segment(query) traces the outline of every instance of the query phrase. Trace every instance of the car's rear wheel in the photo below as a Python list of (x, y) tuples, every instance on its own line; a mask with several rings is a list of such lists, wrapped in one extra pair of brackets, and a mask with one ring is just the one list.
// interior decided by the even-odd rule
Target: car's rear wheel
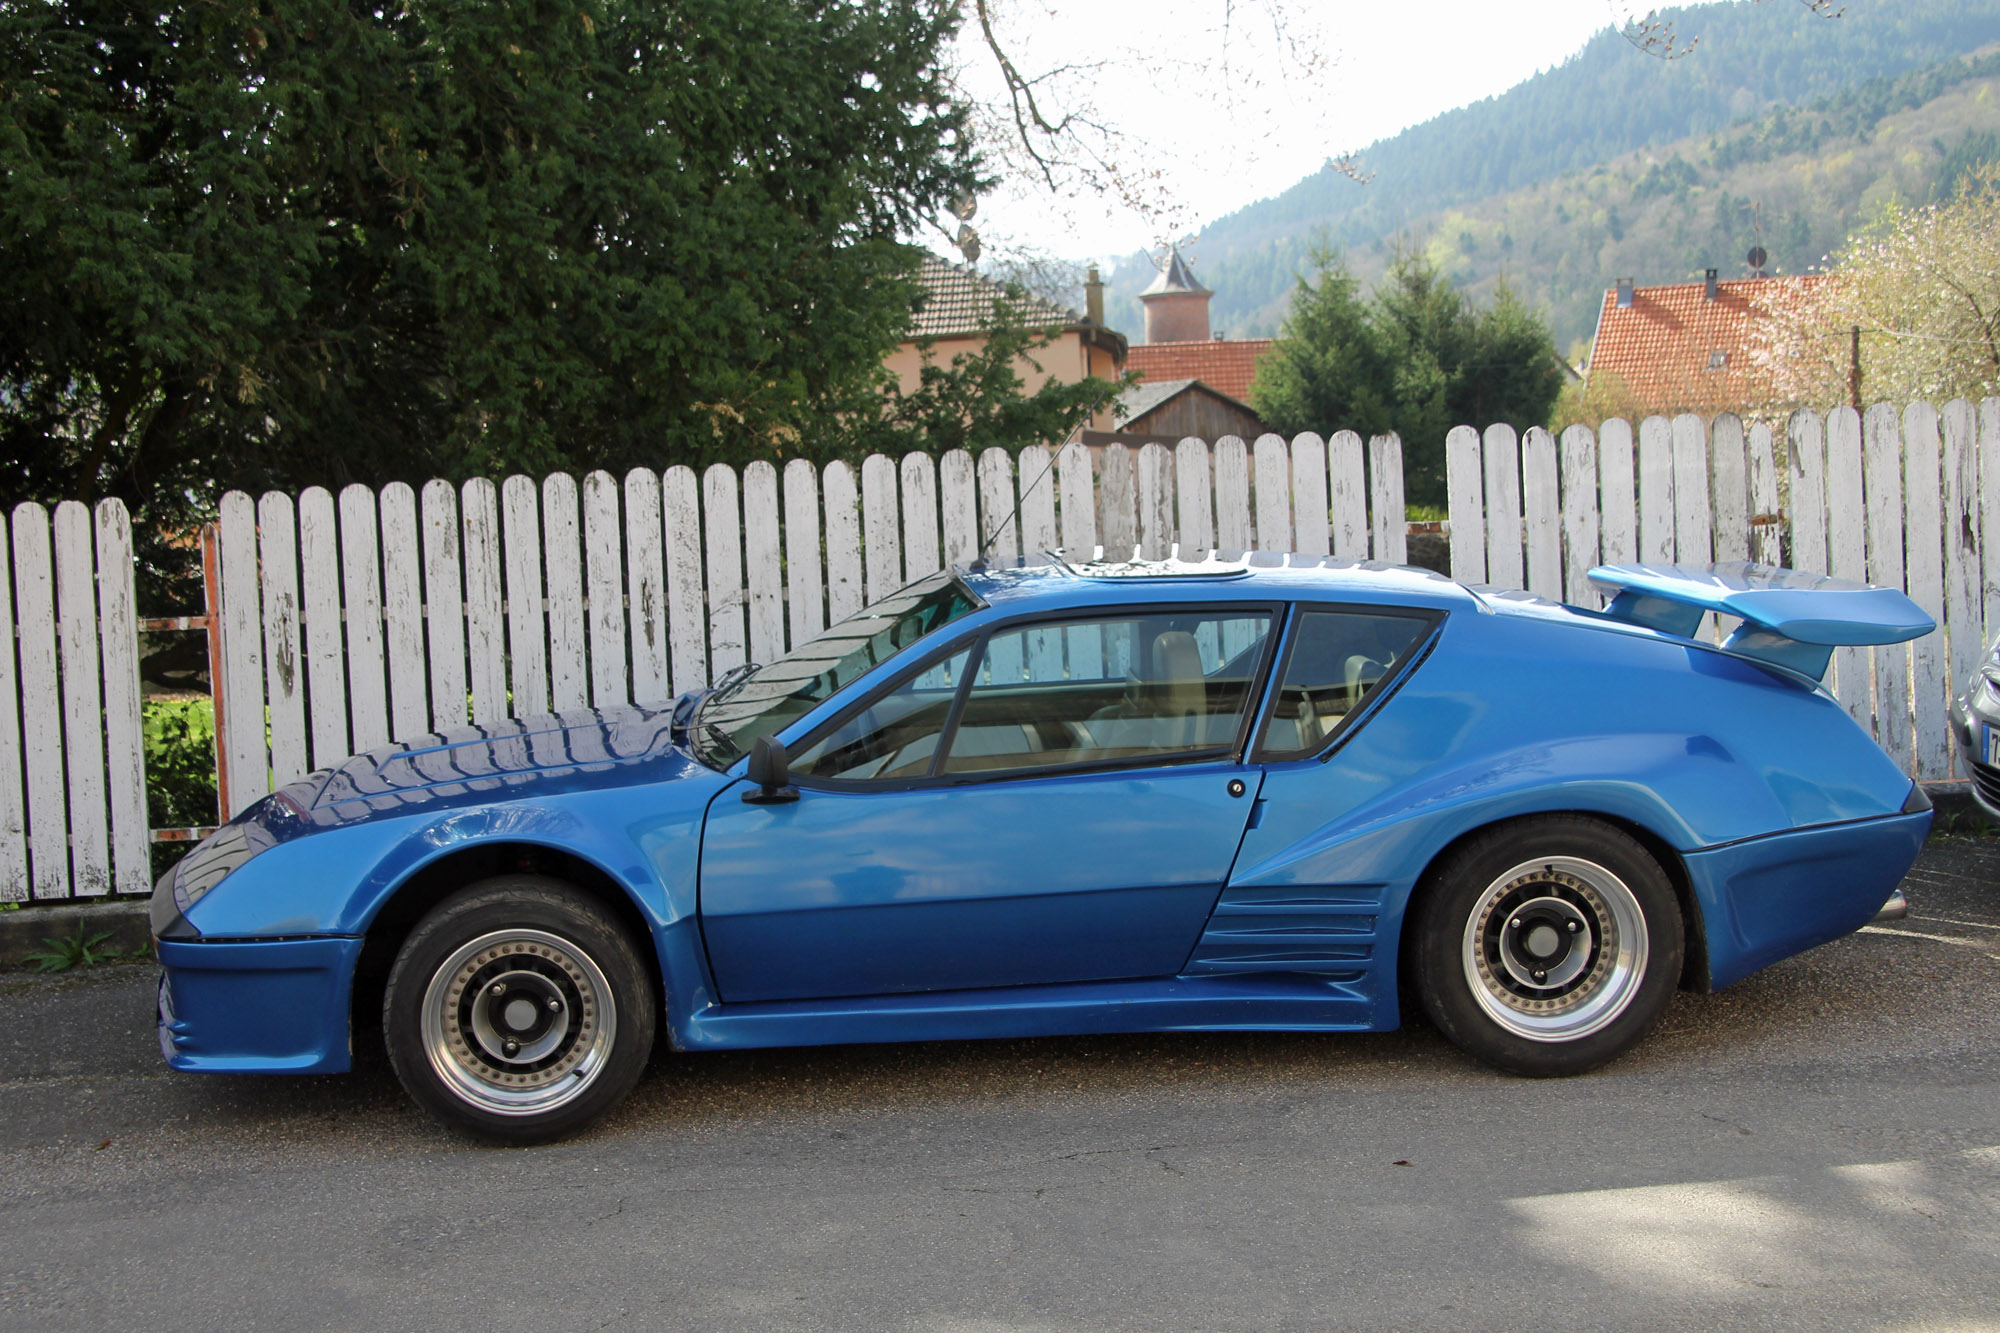
[(653, 1044), (656, 1023), (649, 978), (627, 933), (596, 901), (568, 884), (538, 876), (512, 875), (481, 881), (446, 900), (422, 920), (403, 945), (388, 979), (384, 1005), (385, 1042), (400, 1081), (418, 1103), (453, 1127), (514, 1142), (544, 1141), (572, 1133), (603, 1114), (635, 1086)]
[(1449, 1039), (1469, 1053), (1499, 1068), (1532, 1077), (1582, 1073), (1616, 1058), (1639, 1040), (1662, 1016), (1680, 976), (1684, 947), (1680, 906), (1665, 872), (1641, 844), (1616, 827), (1581, 816), (1539, 816), (1501, 826), (1457, 848), (1428, 878), (1413, 921), (1415, 978), (1426, 1012)]

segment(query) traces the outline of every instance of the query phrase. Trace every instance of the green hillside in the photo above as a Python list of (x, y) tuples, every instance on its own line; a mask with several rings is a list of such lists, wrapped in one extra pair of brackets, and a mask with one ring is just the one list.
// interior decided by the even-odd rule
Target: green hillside
[[(1990, 159), (2000, 144), (2000, 54), (1986, 56), (1843, 94), (1829, 106), (1777, 112), (1730, 133), (1626, 155), (1608, 164), (1431, 217), (1418, 230), (1432, 259), (1482, 299), (1502, 276), (1548, 313), (1559, 348), (1592, 334), (1604, 291), (1624, 275), (1643, 285), (1694, 280), (1710, 265), (1727, 277), (1749, 276), (1746, 253), (1760, 243), (1769, 254), (1768, 271), (1797, 274), (1817, 265), (1893, 197), (1919, 201), (1947, 193), (1965, 148)], [(1379, 242), (1351, 256), (1357, 273), (1371, 275), (1388, 262), (1391, 244)]]
[[(1994, 66), (1956, 60), (2000, 39), (2000, 0), (1911, 0), (1895, 6), (1855, 0), (1840, 20), (1817, 19), (1797, 5), (1714, 4), (1669, 12), (1680, 32), (1703, 37), (1695, 54), (1670, 62), (1648, 57), (1607, 29), (1566, 62), (1494, 98), (1455, 110), (1371, 147), (1361, 155), (1375, 179), (1362, 186), (1328, 169), (1206, 227), (1193, 252), (1198, 273), (1215, 291), (1214, 326), (1236, 337), (1273, 332), (1316, 235), (1342, 247), (1358, 275), (1379, 271), (1396, 237), (1419, 238), (1463, 281), (1477, 290), (1505, 272), (1520, 293), (1548, 308), (1560, 343), (1589, 334), (1598, 295), (1617, 275), (1644, 283), (1680, 280), (1712, 263), (1732, 277), (1759, 236), (1778, 271), (1797, 272), (1816, 262), (1891, 189), (1922, 198), (1942, 158), (1967, 134), (2000, 125), (1989, 87)], [(1110, 280), (1108, 315), (1115, 328), (1142, 329), (1136, 294), (1153, 276), (1143, 254), (1121, 260)]]
[[(1775, 112), (1730, 132), (1622, 156), (1602, 166), (1433, 215), (1411, 230), (1431, 259), (1483, 302), (1502, 277), (1548, 314), (1559, 348), (1592, 334), (1604, 291), (1623, 275), (1645, 285), (1698, 279), (1709, 265), (1726, 277), (1748, 276), (1746, 253), (1758, 243), (1767, 250), (1771, 272), (1796, 273), (1817, 265), (1893, 197), (1917, 201), (1945, 194), (1966, 160), (2000, 157), (2000, 52), (1893, 80), (1878, 81), (1807, 110)], [(1388, 265), (1394, 242), (1379, 240), (1347, 253), (1352, 270), (1367, 282)], [(1274, 326), (1282, 311), (1275, 304), (1268, 317)]]

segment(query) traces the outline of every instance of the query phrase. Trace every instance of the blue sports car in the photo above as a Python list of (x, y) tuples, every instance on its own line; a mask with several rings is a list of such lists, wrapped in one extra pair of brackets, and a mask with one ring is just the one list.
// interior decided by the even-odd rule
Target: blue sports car
[[(1075, 1033), (1239, 1029), (1354, 1031), (1396, 1028), (1409, 995), (1453, 1042), (1480, 1059), (1528, 1076), (1588, 1071), (1627, 1050), (1659, 1018), (1675, 987), (1714, 988), (1890, 913), (1930, 823), (1929, 801), (1819, 685), (1832, 645), (1898, 643), (1934, 627), (1903, 594), (1760, 566), (1598, 568), (1591, 578), (1612, 597), (1602, 612), (1460, 585), (1426, 572), (1304, 556), (944, 572), (918, 581), (786, 656), (660, 707), (597, 708), (421, 738), (359, 756), (272, 793), (190, 853), (155, 891), (161, 1050), (176, 1070), (333, 1073), (349, 1068), (352, 1031), (380, 1024), (392, 1064), (415, 1100), (452, 1125), (521, 1142), (574, 1132), (634, 1087), (660, 1034), (677, 1050)], [(1711, 614), (1736, 623), (1724, 643), (1700, 628)]]

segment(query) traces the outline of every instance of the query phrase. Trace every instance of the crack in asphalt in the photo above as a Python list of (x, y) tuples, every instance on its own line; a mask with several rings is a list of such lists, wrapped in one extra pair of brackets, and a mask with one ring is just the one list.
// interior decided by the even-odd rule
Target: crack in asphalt
[[(1198, 1145), (1184, 1143), (1166, 1143), (1142, 1147), (1091, 1149), (1035, 1157), (1014, 1164), (993, 1166), (941, 1178), (938, 1185), (943, 1191), (983, 1194), (1030, 1194), (1038, 1198), (1055, 1186), (1034, 1186), (975, 1185), (954, 1183), (968, 1176), (987, 1176), (1027, 1170), (1056, 1163), (1073, 1162), (1095, 1157), (1141, 1157), (1163, 1151), (1187, 1149)], [(1186, 1177), (1183, 1170), (1165, 1161), (1159, 1163), (1163, 1170), (1177, 1176)]]
[(73, 1073), (37, 1075), (8, 1079), (0, 1079), (0, 1092), (26, 1088), (71, 1087), (84, 1086), (113, 1086), (130, 1082), (160, 1082), (173, 1080), (176, 1076), (174, 1071), (163, 1068), (156, 1073), (136, 1074), (95, 1074)]

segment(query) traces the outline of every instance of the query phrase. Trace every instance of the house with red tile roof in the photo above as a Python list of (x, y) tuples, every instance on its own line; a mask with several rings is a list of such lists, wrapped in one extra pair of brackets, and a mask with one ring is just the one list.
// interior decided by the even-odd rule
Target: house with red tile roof
[(1692, 412), (1707, 416), (1721, 412), (1754, 413), (1790, 406), (1754, 362), (1758, 328), (1769, 312), (1803, 299), (1824, 276), (1762, 277), (1722, 281), (1711, 268), (1702, 282), (1638, 287), (1626, 278), (1605, 293), (1586, 377), (1586, 388), (1602, 402), (1618, 403), (1635, 414)]

